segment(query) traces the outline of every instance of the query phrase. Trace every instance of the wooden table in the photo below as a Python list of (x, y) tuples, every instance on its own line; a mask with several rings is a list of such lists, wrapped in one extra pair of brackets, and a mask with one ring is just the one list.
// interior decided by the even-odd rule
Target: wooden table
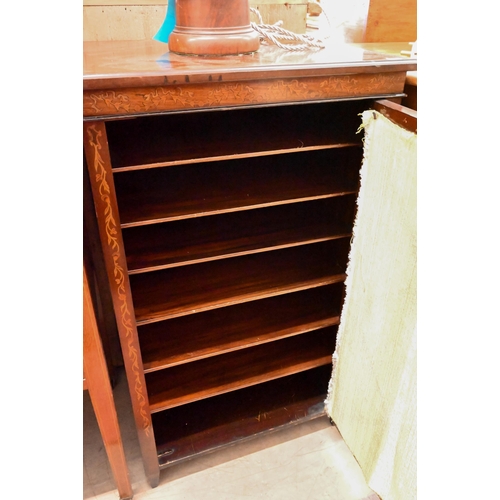
[(266, 45), (253, 55), (218, 58), (185, 57), (168, 53), (167, 46), (155, 41), (138, 42), (86, 42), (84, 49), (84, 147), (104, 256), (146, 473), (152, 486), (158, 485), (159, 471), (169, 465), (278, 428), (322, 416), (343, 297), (343, 290), (362, 156), (359, 113), (372, 106), (377, 99), (402, 98), (407, 71), (416, 70), (416, 61), (400, 55), (394, 46), (331, 45), (319, 52), (291, 53)]

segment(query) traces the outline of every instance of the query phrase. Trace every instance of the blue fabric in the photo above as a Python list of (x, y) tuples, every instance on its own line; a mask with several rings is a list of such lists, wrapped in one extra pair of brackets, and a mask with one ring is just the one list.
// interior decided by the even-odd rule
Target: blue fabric
[(175, 0), (168, 0), (168, 6), (166, 16), (164, 21), (162, 25), (156, 34), (153, 39), (161, 42), (168, 43), (168, 39), (170, 34), (174, 28), (176, 23)]

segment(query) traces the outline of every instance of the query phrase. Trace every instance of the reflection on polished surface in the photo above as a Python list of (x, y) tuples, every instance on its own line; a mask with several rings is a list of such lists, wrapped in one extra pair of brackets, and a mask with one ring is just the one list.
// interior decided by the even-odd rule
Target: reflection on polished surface
[(169, 52), (166, 44), (152, 40), (144, 41), (120, 41), (84, 42), (84, 88), (91, 88), (90, 81), (110, 77), (135, 78), (140, 76), (143, 84), (148, 77), (198, 75), (216, 72), (215, 77), (227, 80), (229, 75), (240, 75), (247, 73), (253, 77), (261, 78), (266, 76), (257, 74), (261, 71), (268, 73), (293, 70), (302, 69), (310, 71), (319, 71), (327, 67), (352, 65), (358, 67), (377, 62), (382, 66), (386, 64), (417, 62), (401, 54), (401, 50), (407, 50), (411, 45), (404, 43), (365, 44), (348, 44), (333, 40), (329, 40), (325, 49), (302, 52), (288, 52), (275, 46), (263, 45), (254, 54), (237, 56), (210, 57), (182, 56)]

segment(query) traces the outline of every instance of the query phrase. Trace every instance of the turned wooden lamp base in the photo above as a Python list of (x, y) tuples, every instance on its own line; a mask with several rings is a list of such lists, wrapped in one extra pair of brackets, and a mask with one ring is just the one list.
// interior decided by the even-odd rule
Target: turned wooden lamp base
[(250, 26), (250, 13), (248, 0), (176, 0), (176, 25), (169, 38), (168, 42), (170, 51), (176, 53), (184, 55), (216, 56), (244, 54), (257, 51), (260, 45), (259, 34)]

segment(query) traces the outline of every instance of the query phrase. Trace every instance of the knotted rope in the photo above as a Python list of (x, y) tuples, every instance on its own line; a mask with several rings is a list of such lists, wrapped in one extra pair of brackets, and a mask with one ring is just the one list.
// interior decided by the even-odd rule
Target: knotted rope
[[(250, 22), (252, 28), (260, 34), (262, 40), (265, 41), (270, 42), (285, 50), (292, 51), (319, 50), (324, 48), (325, 44), (320, 40), (306, 34), (300, 35), (282, 28), (283, 21), (279, 21), (273, 25), (265, 24), (259, 11), (254, 8), (250, 8), (251, 12), (255, 14), (260, 19), (258, 23)], [(294, 43), (282, 43), (280, 40), (291, 42)]]

